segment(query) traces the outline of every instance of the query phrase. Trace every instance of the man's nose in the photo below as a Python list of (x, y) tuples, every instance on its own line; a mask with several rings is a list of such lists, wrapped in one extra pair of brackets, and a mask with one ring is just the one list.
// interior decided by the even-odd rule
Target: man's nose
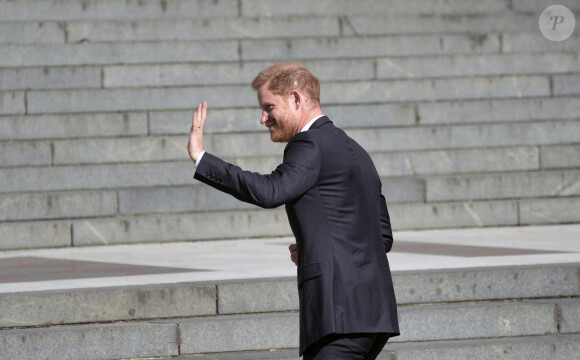
[(262, 114), (260, 122), (261, 124), (265, 124), (267, 122), (268, 118), (268, 113), (266, 111), (262, 111)]

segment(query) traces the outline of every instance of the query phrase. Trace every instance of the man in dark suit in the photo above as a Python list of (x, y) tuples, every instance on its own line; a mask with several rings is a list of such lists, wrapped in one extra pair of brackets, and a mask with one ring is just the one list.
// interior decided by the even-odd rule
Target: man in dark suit
[(261, 123), (268, 127), (272, 142), (287, 142), (282, 163), (269, 176), (246, 171), (205, 152), (203, 145), (203, 127), (206, 119), (207, 103), (200, 104), (193, 118), (188, 151), (191, 158), (196, 164), (195, 178), (242, 201), (266, 208), (273, 208), (284, 204), (296, 242), (290, 246), (291, 258), (298, 267), (298, 282), (300, 313), (300, 353), (305, 360), (316, 359), (375, 359), (390, 337), (399, 335), (396, 303), (386, 252), (390, 251), (393, 241), (389, 215), (378, 174), (367, 152), (323, 115), (319, 100), (320, 86), (318, 80), (306, 68), (294, 63), (281, 63), (264, 70), (252, 81), (252, 86), (257, 92), (259, 105), (262, 111)]

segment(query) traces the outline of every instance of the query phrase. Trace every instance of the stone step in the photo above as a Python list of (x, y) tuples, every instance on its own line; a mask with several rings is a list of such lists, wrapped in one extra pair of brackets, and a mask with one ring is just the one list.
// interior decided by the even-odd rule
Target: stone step
[(343, 35), (352, 35), (361, 36), (390, 34), (391, 35), (434, 33), (446, 34), (451, 33), (461, 33), (480, 34), (502, 32), (518, 32), (535, 31), (538, 27), (536, 23), (538, 15), (530, 13), (517, 13), (512, 11), (496, 12), (477, 12), (469, 14), (443, 14), (439, 13), (406, 15), (394, 14), (346, 16), (342, 18)]
[[(83, 190), (115, 190), (156, 187), (197, 186), (202, 185), (192, 179), (195, 169), (190, 159), (178, 162), (110, 164), (105, 165), (64, 166), (13, 168), (4, 168), (0, 175), (0, 193), (21, 193), (43, 191), (50, 192)], [(409, 154), (402, 153), (403, 158), (395, 159), (394, 164), (390, 162), (393, 158), (388, 155), (375, 156), (380, 174), (387, 171), (387, 175), (403, 177), (423, 176), (431, 181), (431, 186), (450, 186), (454, 183), (469, 182), (470, 176), (481, 185), (488, 181), (508, 181), (514, 184), (520, 180), (530, 184), (536, 181), (553, 183), (558, 177), (562, 176), (562, 187), (567, 183), (563, 180), (572, 180), (577, 176), (573, 163), (578, 159), (571, 159), (570, 163), (561, 158), (558, 165), (539, 168), (545, 172), (537, 172), (537, 149), (526, 149), (519, 150), (520, 156), (514, 163), (523, 162), (522, 166), (531, 172), (522, 173), (486, 174), (470, 174), (471, 168), (463, 167), (470, 171), (460, 175), (451, 175), (461, 171), (441, 172), (449, 177), (426, 176), (430, 174), (418, 174), (410, 170), (404, 170), (399, 173), (392, 169), (398, 161), (405, 163), (401, 167), (409, 169), (414, 163), (419, 169), (423, 161), (430, 157), (419, 153), (416, 160)], [(546, 189), (529, 189), (525, 194), (561, 195), (576, 191), (573, 187), (567, 185), (558, 191), (557, 187)], [(256, 166), (251, 170), (268, 170), (263, 173), (270, 173), (277, 162), (274, 158), (264, 158), (264, 162), (270, 162), (271, 168), (259, 167), (261, 161), (249, 161), (241, 164)], [(448, 153), (440, 152), (430, 158), (443, 157), (440, 161), (449, 161), (453, 158), (470, 158), (466, 152)], [(553, 156), (557, 157), (561, 154), (567, 154), (567, 149), (572, 153), (577, 152), (577, 145), (569, 149), (560, 147), (552, 149)], [(494, 154), (490, 152), (485, 158), (491, 159), (502, 154), (500, 150)], [(437, 199), (449, 199), (444, 192)], [(511, 187), (501, 190), (507, 193), (515, 189)], [(517, 150), (513, 149), (509, 156), (517, 155)], [(432, 170), (438, 164), (430, 164)], [(557, 170), (568, 166), (569, 170)], [(500, 168), (490, 170), (506, 170)], [(443, 170), (449, 169), (442, 165)], [(550, 149), (545, 153), (550, 154)]]
[(539, 32), (533, 31), (511, 32), (499, 34), (494, 32), (477, 35), (455, 34), (377, 36), (330, 36), (315, 38), (291, 39), (264, 39), (222, 40), (137, 42), (115, 43), (33, 44), (0, 44), (0, 48), (5, 55), (0, 60), (0, 66), (5, 67), (108, 65), (121, 63), (128, 64), (137, 64), (161, 62), (255, 61), (299, 59), (303, 62), (310, 59), (418, 56), (448, 55), (453, 54), (462, 55), (510, 53), (577, 53), (580, 49), (580, 41), (576, 36), (562, 42), (547, 41)]
[[(139, 321), (155, 319), (297, 311), (298, 307), (296, 277), (282, 278), (260, 279), (157, 285), (149, 285), (69, 290), (54, 290), (48, 291), (0, 294), (0, 300), (3, 305), (3, 314), (0, 320), (0, 328), (52, 326), (118, 321)], [(426, 304), (491, 300), (506, 300), (579, 296), (580, 288), (575, 279), (580, 264), (560, 264), (539, 266), (514, 266), (441, 270), (421, 270), (392, 272), (398, 305)]]
[(404, 14), (408, 13), (421, 15), (446, 14), (461, 14), (502, 13), (510, 8), (507, 0), (492, 0), (484, 2), (473, 0), (464, 1), (456, 3), (442, 2), (435, 0), (412, 0), (403, 2), (397, 1), (363, 0), (356, 3), (346, 0), (328, 0), (318, 1), (314, 4), (307, 0), (297, 0), (291, 4), (281, 0), (266, 2), (258, 0), (242, 0), (241, 16), (250, 16), (259, 14), (263, 16), (282, 15), (320, 15), (341, 14), (345, 15), (394, 14)]
[[(389, 343), (376, 360), (459, 360), (472, 359), (475, 353), (479, 360), (496, 360), (501, 353), (501, 359), (510, 360), (530, 359), (537, 360), (549, 359), (562, 360), (573, 359), (580, 350), (580, 336), (576, 334), (569, 335), (543, 336), (533, 336), (516, 338), (467, 340), (398, 344)], [(160, 359), (228, 360), (300, 360), (296, 350), (282, 350), (272, 349), (268, 351), (227, 353), (189, 356), (185, 355), (174, 357), (163, 357)]]
[(89, 89), (93, 88), (97, 89), (102, 88), (102, 67), (92, 66), (60, 67), (54, 66), (52, 67), (31, 67), (9, 68), (0, 68), (0, 90), (17, 90), (40, 89), (73, 89), (80, 88)]
[(502, 53), (509, 53), (523, 52), (530, 53), (546, 53), (550, 52), (555, 53), (574, 52), (580, 49), (580, 37), (576, 36), (572, 36), (565, 41), (557, 42), (548, 40), (539, 32), (518, 32), (502, 33)]
[[(576, 153), (579, 147), (575, 144), (580, 125), (579, 121), (551, 121), (553, 122), (438, 127), (390, 128), (379, 128), (372, 131), (357, 129), (347, 130), (350, 135), (374, 156), (380, 176), (403, 177), (432, 174), (464, 173), (485, 171), (524, 170), (574, 168), (578, 158), (568, 158), (563, 156)], [(109, 189), (160, 186), (178, 186), (191, 185), (194, 168), (186, 153), (187, 136), (183, 136), (153, 138), (81, 140), (27, 142), (0, 142), (0, 147), (6, 155), (0, 165), (7, 166), (0, 174), (0, 193), (46, 191)], [(271, 172), (280, 161), (280, 155), (268, 156), (264, 154), (282, 154), (282, 145), (271, 143), (265, 133), (251, 134), (224, 134), (207, 136), (206, 149), (218, 155), (251, 170), (267, 173)], [(502, 161), (500, 165), (486, 164), (486, 159), (492, 160), (511, 151), (509, 161)], [(460, 159), (473, 159), (474, 151), (483, 151), (476, 164), (460, 164)], [(424, 163), (428, 159), (439, 159), (438, 162)], [(42, 155), (35, 157), (35, 151), (43, 150)], [(249, 149), (246, 144), (254, 144)]]
[(210, 283), (182, 283), (184, 284), (150, 285), (72, 290), (62, 290), (0, 294), (3, 307), (3, 313), (0, 328), (14, 328), (99, 323), (118, 321), (126, 321), (147, 320), (163, 318), (217, 316), (216, 303), (218, 284)]
[(508, 200), (496, 200), (455, 202), (394, 204), (389, 207), (392, 222), (397, 228), (411, 230), (425, 229), (500, 226), (516, 226), (540, 224), (574, 223), (578, 221), (578, 212), (580, 208), (580, 197), (553, 197), (547, 198)]
[[(503, 144), (499, 147), (484, 148), (476, 145), (465, 149), (454, 149), (454, 144), (439, 148), (431, 146), (421, 150), (414, 150), (411, 144), (406, 144), (410, 149), (388, 149), (371, 153), (379, 174), (384, 177), (393, 177), (476, 172), (481, 173), (501, 171), (515, 171), (573, 167), (577, 166), (577, 157), (559, 157), (561, 155), (578, 153), (579, 145), (542, 146), (538, 145), (514, 146)], [(121, 163), (155, 163), (161, 161), (183, 161), (189, 158), (184, 143), (188, 139), (184, 136), (152, 136), (144, 138), (115, 138), (75, 140), (0, 142), (0, 150), (4, 156), (0, 161), (0, 167), (55, 166), (85, 165), (90, 164), (99, 165)], [(215, 148), (223, 158), (245, 169), (268, 174), (282, 161), (283, 145), (270, 142), (267, 134), (261, 133), (245, 137), (241, 135), (239, 143), (227, 143), (231, 146), (209, 145), (208, 149)], [(411, 138), (417, 131), (393, 131), (405, 135), (403, 138)], [(245, 144), (253, 144), (251, 151), (243, 152), (238, 150), (245, 147), (243, 140), (251, 140)], [(218, 143), (220, 135), (206, 137)], [(540, 156), (544, 161), (540, 164)]]
[[(413, 106), (409, 104), (379, 104), (324, 106), (324, 111), (338, 126), (346, 129), (360, 127), (368, 128), (425, 125), (439, 125), (456, 124), (514, 122), (535, 121), (539, 120), (574, 119), (580, 111), (580, 103), (576, 97), (562, 97), (558, 98), (523, 99), (513, 100), (482, 100), (433, 103), (426, 103), (418, 102)], [(262, 128), (256, 119), (259, 115), (259, 111), (252, 109), (245, 110), (215, 109), (209, 108), (215, 113), (213, 121), (206, 124), (207, 130), (216, 133), (225, 132), (229, 130), (233, 132), (244, 131), (255, 131)], [(191, 110), (187, 111), (150, 112), (150, 120), (151, 134), (186, 134), (188, 130), (183, 130), (185, 120), (191, 117)], [(367, 110), (368, 114), (361, 118), (362, 110)]]
[[(9, 44), (0, 44), (0, 50), (4, 55), (0, 60), (0, 67), (61, 66), (97, 65), (102, 64), (173, 62), (193, 61), (198, 62), (225, 61), (236, 61), (240, 60), (238, 49), (239, 44), (238, 40), (224, 40), (222, 41), (182, 41), (147, 43), (99, 43), (93, 44), (89, 43), (73, 44), (37, 44), (31, 45)], [(41, 57), (36, 59), (30, 58), (36, 56)]]
[(481, 76), (540, 74), (554, 74), (579, 72), (580, 68), (578, 53), (536, 54), (515, 53), (511, 54), (460, 55), (439, 56), (426, 58), (422, 57), (377, 58), (377, 79), (383, 79), (443, 77)]
[[(366, 14), (349, 12), (348, 15), (323, 13), (315, 14), (285, 14), (270, 16), (259, 16), (255, 14), (239, 17), (226, 12), (222, 17), (209, 16), (205, 17), (198, 11), (194, 12), (197, 16), (173, 17), (166, 12), (159, 11), (156, 15), (140, 17), (138, 12), (131, 9), (135, 18), (124, 17), (118, 8), (119, 17), (113, 19), (98, 11), (97, 7), (106, 7), (112, 5), (103, 1), (95, 3), (93, 7), (87, 3), (86, 16), (55, 19), (45, 12), (46, 17), (25, 19), (16, 17), (0, 20), (0, 44), (22, 44), (102, 42), (152, 41), (266, 38), (285, 38), (290, 32), (295, 37), (394, 35), (445, 33), (533, 32), (537, 30), (537, 13), (526, 13), (507, 11), (486, 13), (479, 11), (475, 13), (418, 13), (396, 14), (392, 11), (379, 15), (373, 11)], [(68, 13), (74, 12), (77, 4), (73, 4), (66, 9)], [(40, 6), (35, 3), (35, 9), (46, 6), (47, 2), (42, 1)], [(11, 11), (8, 4), (3, 4), (4, 10)], [(151, 3), (142, 3), (147, 7), (156, 6)], [(52, 7), (62, 6), (62, 2)], [(177, 7), (187, 4), (181, 3)]]
[(580, 84), (580, 75), (573, 75), (563, 76), (559, 75), (554, 77), (554, 95), (558, 96), (563, 95), (580, 95), (580, 86), (577, 84)]
[[(168, 356), (180, 354), (196, 354), (296, 348), (298, 344), (298, 314), (294, 312), (245, 315), (228, 315), (213, 317), (196, 317), (180, 319), (111, 324), (96, 324), (72, 326), (56, 326), (45, 328), (6, 330), (0, 331), (2, 353), (13, 359), (38, 351), (38, 343), (43, 344), (44, 355), (53, 358), (69, 358), (73, 354), (78, 358), (99, 358)], [(577, 334), (580, 330), (580, 300), (555, 300), (456, 304), (407, 306), (399, 307), (401, 335), (393, 339), (392, 343), (441, 340), (482, 339), (529, 336)]]
[[(448, 101), (474, 99), (517, 98), (550, 96), (550, 89), (546, 87), (546, 81), (550, 82), (548, 77), (535, 75), (529, 76), (472, 78), (448, 78), (428, 80), (408, 80), (344, 82), (326, 83), (325, 91), (321, 96), (321, 101), (326, 104), (357, 103), (404, 102), (427, 101)], [(561, 79), (554, 79), (554, 86), (560, 86)]]
[(480, 35), (468, 35), (462, 34), (379, 36), (326, 38), (245, 40), (241, 42), (243, 60), (262, 60), (267, 59), (279, 61), (291, 59), (350, 58), (390, 56), (432, 55), (447, 54), (478, 54), (499, 53), (501, 48), (500, 34), (495, 33)]
[[(415, 102), (411, 104), (358, 104), (324, 105), (323, 109), (336, 125), (344, 129), (364, 128), (369, 132), (374, 132), (376, 128), (411, 127), (423, 125), (456, 125), (533, 122), (549, 120), (576, 119), (580, 109), (580, 97), (558, 97), (552, 98), (479, 100), (436, 102)], [(264, 131), (263, 126), (259, 124), (260, 111), (256, 108), (240, 109), (221, 109), (209, 106), (209, 116), (213, 117), (204, 125), (208, 133), (231, 133)], [(149, 111), (150, 134), (178, 134), (187, 135), (189, 130), (188, 126), (194, 109), (182, 111)], [(15, 131), (8, 128), (6, 137), (17, 139), (19, 134), (12, 135)], [(10, 121), (7, 125), (14, 127), (12, 118), (6, 118)], [(28, 117), (31, 122), (40, 117)], [(29, 137), (35, 137), (30, 133)], [(45, 116), (53, 121), (51, 117)]]
[(0, 21), (57, 21), (80, 20), (100, 20), (105, 19), (118, 20), (175, 19), (229, 17), (260, 17), (296, 15), (320, 16), (341, 15), (406, 14), (446, 15), (502, 13), (509, 11), (509, 2), (505, 0), (493, 0), (482, 3), (476, 0), (470, 0), (455, 4), (447, 3), (431, 0), (417, 0), (402, 2), (394, 1), (364, 0), (354, 4), (346, 0), (328, 0), (318, 1), (314, 4), (305, 0), (297, 1), (295, 5), (288, 4), (283, 1), (273, 1), (268, 3), (252, 0), (227, 0), (216, 2), (177, 0), (169, 2), (145, 1), (124, 3), (112, 0), (91, 0), (80, 3), (74, 0), (51, 0), (47, 1), (29, 0), (15, 2), (4, 0), (0, 4)]
[(579, 121), (562, 121), (526, 123), (486, 124), (463, 126), (429, 127), (401, 128), (387, 129), (378, 128), (371, 131), (360, 129), (352, 129), (347, 132), (368, 151), (372, 153), (377, 152), (402, 151), (434, 149), (451, 149), (488, 148), (509, 146), (540, 145), (557, 145), (567, 143), (574, 144), (576, 141), (573, 134), (579, 134)]
[[(380, 173), (401, 178), (382, 178), (383, 191), (389, 203), (430, 202), (542, 197), (578, 196), (577, 190), (572, 185), (577, 176), (576, 164), (558, 164), (552, 172), (546, 165), (540, 170), (538, 149), (533, 148), (510, 148), (495, 151), (485, 150), (419, 152), (415, 153), (372, 154)], [(253, 209), (252, 205), (240, 202), (229, 195), (212, 190), (189, 178), (180, 186), (166, 186), (127, 188), (103, 190), (85, 190), (80, 188), (75, 191), (22, 192), (15, 194), (0, 194), (0, 204), (5, 204), (0, 210), (0, 221), (12, 221), (91, 217), (102, 217), (118, 215)], [(562, 162), (571, 154), (571, 161), (578, 161), (579, 146), (558, 147), (542, 157), (552, 156)], [(277, 158), (264, 158), (263, 162), (271, 166), (258, 166), (259, 161), (238, 161), (245, 169), (270, 171), (277, 165)], [(509, 167), (510, 162), (500, 161), (504, 157), (513, 158), (516, 165)], [(502, 166), (487, 167), (486, 163)], [(152, 168), (160, 169), (157, 165), (151, 164)], [(473, 167), (458, 164), (472, 164)]]
[[(68, 219), (60, 218), (49, 221), (24, 221), (0, 222), (1, 250), (7, 250), (34, 248), (84, 246), (219, 239), (235, 239), (249, 237), (292, 236), (285, 212), (281, 209), (275, 210), (261, 210), (249, 208), (242, 210), (224, 210), (208, 212), (152, 214), (146, 215), (115, 215), (108, 217), (88, 217), (81, 219), (72, 218)], [(397, 230), (437, 229), (448, 228), (506, 226), (575, 223), (580, 206), (580, 197), (548, 197), (510, 200), (424, 203), (420, 202), (390, 204), (389, 208), (392, 222)], [(68, 208), (80, 208), (80, 205), (74, 203)], [(203, 226), (208, 223), (216, 224), (211, 227)]]
[(33, 222), (21, 222), (17, 223), (11, 222), (4, 222), (0, 223), (0, 238), (2, 238), (1, 250), (32, 249), (50, 247), (68, 247), (72, 246), (72, 223), (69, 221), (53, 221), (41, 222), (35, 221)]
[(92, 217), (115, 216), (117, 213), (117, 194), (113, 191), (78, 191), (76, 192), (67, 192), (59, 193), (43, 192), (23, 194), (7, 195), (0, 195), (0, 221), (11, 221), (73, 218)]
[[(55, 22), (0, 22), (0, 44), (62, 44), (66, 42), (65, 28), (62, 24)], [(0, 5), (0, 10), (2, 10), (2, 5)]]
[[(401, 329), (401, 336), (394, 338), (393, 342), (444, 340), (522, 336), (541, 335), (577, 332), (574, 328), (566, 329), (560, 328), (561, 323), (574, 323), (579, 319), (577, 315), (580, 304), (577, 300), (562, 300), (562, 303), (554, 304), (546, 302), (488, 303), (440, 305), (413, 307), (399, 307), (399, 317)], [(556, 320), (555, 315), (560, 309), (568, 315), (565, 319)]]
[(224, 17), (230, 16), (235, 17), (239, 15), (238, 0), (225, 0), (217, 2), (209, 2), (202, 0), (175, 0), (170, 2), (147, 0), (136, 2), (120, 2), (113, 0), (91, 0), (80, 2), (73, 0), (29, 0), (19, 1), (1, 0), (0, 5), (0, 21), (52, 21), (109, 19), (124, 20), (130, 20), (164, 18), (187, 18), (192, 17), (201, 18)]
[(566, 171), (528, 172), (485, 175), (475, 175), (436, 177), (426, 179), (427, 202), (495, 199), (526, 198), (530, 197), (535, 198), (563, 196), (564, 197), (580, 195), (580, 171)]
[[(373, 131), (378, 127), (392, 127), (424, 125), (436, 125), (534, 122), (541, 120), (575, 119), (580, 111), (580, 101), (578, 97), (559, 97), (555, 98), (520, 99), (514, 100), (481, 100), (442, 102), (420, 102), (413, 104), (379, 104), (324, 106), (325, 113), (339, 126), (345, 129), (366, 128)], [(188, 110), (177, 110), (144, 112), (48, 115), (24, 116), (0, 116), (0, 140), (52, 139), (143, 136), (150, 135), (187, 135), (195, 104)], [(210, 104), (209, 113), (211, 120), (206, 123), (206, 133), (231, 133), (263, 131), (263, 126), (259, 124), (259, 111), (256, 107), (223, 109)], [(516, 136), (521, 131), (513, 129)]]
[[(300, 360), (303, 358), (298, 356), (298, 349), (287, 350), (272, 349), (265, 351), (250, 351), (238, 352), (216, 353), (208, 355), (207, 354), (201, 355), (182, 355), (174, 357), (161, 357), (160, 360), (171, 359), (175, 359), (216, 360), (290, 360)], [(383, 356), (382, 354), (376, 359), (379, 360), (383, 360)]]
[[(518, 12), (535, 13), (540, 14), (543, 10), (549, 6), (556, 4), (549, 0), (513, 0), (513, 10)], [(567, 7), (573, 11), (580, 11), (580, 3), (575, 0), (561, 0), (557, 3)]]
[[(193, 183), (194, 166), (190, 159), (178, 162), (168, 162), (158, 163), (153, 166), (149, 163), (137, 164), (91, 165), (83, 166), (10, 168), (4, 169), (0, 175), (1, 192), (15, 192), (94, 189), (113, 189), (156, 186), (174, 186), (189, 185)], [(41, 176), (36, 179), (29, 178), (31, 176)]]
[(181, 19), (126, 21), (74, 21), (66, 23), (67, 35), (67, 42), (71, 43), (86, 42), (129, 42), (152, 41), (199, 40), (247, 39), (258, 38), (286, 38), (292, 33), (291, 37), (336, 37), (341, 35), (341, 18), (336, 16), (320, 16), (250, 17), (229, 17), (209, 19)]
[(0, 44), (0, 49), (4, 55), (0, 60), (0, 67), (61, 66), (124, 64), (137, 64), (163, 62), (261, 61), (272, 60), (285, 61), (291, 59), (353, 58), (387, 56), (500, 53), (499, 33), (492, 33), (484, 35), (467, 35), (463, 34), (380, 36), (359, 37), (355, 36), (293, 39), (254, 39), (232, 40), (177, 41), (110, 43), (49, 44)]
[[(142, 216), (118, 216), (99, 218), (71, 219), (59, 219), (51, 221), (0, 222), (1, 250), (35, 248), (103, 245), (200, 240), (253, 237), (290, 236), (291, 232), (285, 212), (281, 209), (267, 211), (254, 209), (242, 211), (227, 211), (181, 214), (166, 214)], [(208, 222), (215, 226), (207, 227)]]
[[(492, 148), (476, 148), (457, 150), (430, 149), (419, 151), (414, 150), (370, 153), (381, 177), (405, 177), (470, 173), (486, 173), (504, 171), (530, 171), (575, 168), (579, 166), (578, 155), (580, 151), (580, 145), (564, 145), (525, 146)], [(0, 148), (5, 156), (0, 162), (0, 167), (100, 164), (155, 162), (160, 161), (178, 161), (188, 157), (183, 148), (183, 138), (174, 139), (169, 148), (160, 144), (168, 140), (165, 138), (141, 139), (130, 141), (115, 140), (93, 141), (86, 140), (70, 141), (65, 144), (58, 142), (34, 142), (0, 143)], [(282, 161), (281, 155), (270, 156), (266, 154), (281, 154), (283, 150), (273, 146), (273, 151), (260, 154), (251, 154), (247, 157), (238, 157), (226, 156), (224, 159), (247, 170), (268, 174)], [(82, 152), (86, 146), (99, 154)]]
[[(36, 139), (41, 140), (48, 139), (71, 138), (105, 137), (118, 136), (122, 137), (133, 136), (143, 136), (148, 135), (148, 124), (147, 113), (102, 113), (98, 114), (52, 115), (30, 116), (0, 116), (0, 140)], [(192, 117), (190, 112), (187, 117)], [(164, 125), (156, 125), (160, 128)], [(182, 124), (185, 125), (185, 119)]]
[(469, 124), (474, 123), (501, 122), (512, 123), (526, 121), (532, 121), (542, 119), (576, 119), (580, 109), (580, 103), (577, 98), (569, 97), (558, 97), (554, 98), (483, 101), (466, 101), (431, 103), (417, 103), (418, 123), (425, 125)]
[[(535, 224), (578, 221), (579, 197), (574, 183), (578, 164), (579, 62), (580, 42), (577, 36), (562, 42), (547, 41), (537, 30), (538, 14), (551, 3), (545, 0), (503, 0), (450, 2), (434, 0), (387, 1), (301, 0), (288, 4), (282, 1), (228, 0), (210, 3), (202, 0), (184, 1), (44, 0), (0, 1), (0, 169), (0, 232), (11, 237), (2, 247), (42, 246), (40, 239), (53, 246), (123, 242), (154, 241), (152, 235), (134, 230), (143, 223), (162, 241), (235, 236), (231, 225), (253, 216), (270, 222), (272, 234), (290, 234), (284, 215), (264, 213), (195, 186), (190, 163), (184, 150), (193, 106), (201, 100), (208, 100), (215, 120), (207, 127), (211, 148), (243, 166), (267, 172), (277, 164), (276, 158), (261, 155), (281, 152), (281, 147), (272, 146), (259, 123), (255, 95), (248, 85), (254, 74), (273, 61), (298, 59), (322, 79), (325, 111), (373, 154), (384, 181), (389, 202), (399, 211), (395, 218), (402, 228)], [(211, 209), (204, 219), (214, 219), (225, 227), (204, 233), (191, 228), (163, 229), (166, 225), (186, 219), (195, 223), (199, 208)], [(245, 224), (242, 233), (252, 236), (271, 235)], [(562, 4), (578, 11), (577, 0), (563, 0)], [(196, 200), (184, 205), (181, 196), (192, 197)], [(541, 188), (528, 190), (521, 183)]]
[[(577, 52), (575, 53), (555, 53), (537, 54), (523, 53), (503, 54), (449, 55), (398, 57), (379, 57), (375, 59), (353, 59), (309, 60), (301, 62), (314, 72), (323, 83), (348, 80), (367, 80), (414, 79), (452, 77), (514, 75), (547, 74), (566, 74), (580, 71)], [(181, 86), (242, 84), (248, 87), (254, 76), (262, 69), (271, 64), (267, 62), (227, 63), (217, 62), (201, 64), (180, 63), (176, 64), (165, 64), (104, 66), (46, 67), (6, 68), (0, 69), (0, 90), (89, 89), (135, 87)]]
[(433, 342), (428, 342), (417, 344), (389, 344), (377, 360), (460, 360), (477, 358), (483, 360), (494, 360), (499, 358), (509, 360), (532, 359), (536, 360), (547, 359), (569, 360), (574, 358), (580, 350), (580, 335), (576, 334), (569, 335), (543, 336), (536, 336), (513, 338)]
[[(230, 17), (206, 19), (182, 19), (113, 21), (109, 20), (93, 21), (74, 21), (45, 23), (56, 28), (42, 38), (37, 35), (39, 24), (34, 22), (4, 23), (6, 35), (0, 39), (0, 43), (32, 43), (53, 42), (57, 43), (154, 41), (265, 38), (286, 38), (291, 33), (293, 37), (363, 36), (374, 35), (395, 35), (448, 33), (483, 33), (525, 31), (537, 31), (537, 16), (533, 14), (516, 14), (509, 12), (496, 14), (464, 15), (425, 15), (421, 16), (388, 14), (344, 16), (336, 15), (309, 16), (297, 15), (262, 17)], [(17, 29), (26, 30), (19, 33)]]
[[(221, 86), (157, 88), (57, 90), (18, 92), (3, 92), (8, 108), (13, 108), (18, 113), (37, 114), (159, 110), (190, 110), (196, 105), (193, 101), (207, 101), (210, 105), (222, 107), (256, 107), (255, 93), (245, 85), (219, 85)], [(549, 76), (532, 75), (530, 76), (504, 77), (503, 76), (462, 78), (387, 80), (363, 80), (355, 82), (331, 82), (323, 84), (325, 90), (321, 95), (322, 103), (330, 105), (359, 103), (388, 103), (467, 100), (477, 100), (505, 98), (551, 97), (551, 87), (559, 91), (568, 87), (566, 78), (555, 76), (552, 81)], [(562, 90), (558, 95), (566, 95), (566, 90)], [(575, 91), (570, 90), (570, 95), (577, 95)]]
[(117, 324), (101, 324), (31, 329), (6, 330), (0, 331), (0, 351), (6, 359), (37, 359), (40, 354), (47, 359), (109, 359), (169, 356), (179, 354), (178, 333), (178, 324), (166, 324), (143, 322), (141, 323)]
[[(580, 71), (578, 63), (578, 53), (534, 54), (517, 53), (513, 54), (446, 55), (407, 57), (378, 57), (375, 61), (367, 59), (308, 60), (301, 62), (318, 76), (322, 82), (370, 79), (413, 79), (451, 77), (544, 74), (560, 74)], [(125, 87), (185, 86), (200, 85), (231, 84), (235, 83), (248, 84), (252, 81), (253, 75), (269, 65), (261, 62), (247, 62), (243, 64), (232, 63), (212, 64), (171, 64), (120, 66), (103, 66), (103, 88)]]
[(0, 92), (0, 115), (22, 115), (26, 113), (25, 104), (25, 96), (24, 92), (18, 91), (13, 92)]

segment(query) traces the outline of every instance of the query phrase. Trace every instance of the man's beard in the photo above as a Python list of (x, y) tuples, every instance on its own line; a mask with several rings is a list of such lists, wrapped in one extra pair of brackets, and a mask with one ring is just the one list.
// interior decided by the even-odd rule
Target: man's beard
[(273, 127), (269, 127), (270, 136), (272, 142), (289, 142), (295, 134), (293, 130), (288, 127), (286, 121), (281, 121), (275, 120), (273, 123)]

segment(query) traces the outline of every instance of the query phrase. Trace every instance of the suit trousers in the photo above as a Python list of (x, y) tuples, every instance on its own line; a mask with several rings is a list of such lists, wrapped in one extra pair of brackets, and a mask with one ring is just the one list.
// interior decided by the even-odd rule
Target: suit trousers
[(315, 343), (308, 348), (303, 355), (303, 360), (375, 360), (386, 344), (390, 336), (389, 334), (381, 333), (376, 334), (370, 333), (361, 333), (359, 334), (332, 334), (325, 337)]

